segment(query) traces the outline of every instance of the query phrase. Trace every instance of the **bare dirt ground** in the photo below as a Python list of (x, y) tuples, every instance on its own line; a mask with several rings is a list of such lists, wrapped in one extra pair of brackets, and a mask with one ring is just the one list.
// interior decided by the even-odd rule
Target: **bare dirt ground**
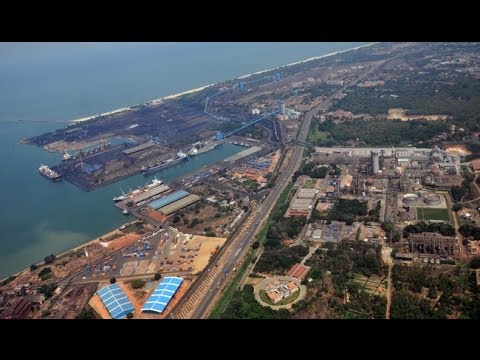
[(148, 290), (144, 287), (140, 289), (134, 289), (131, 287), (131, 283), (126, 283), (123, 281), (117, 281), (120, 287), (126, 294), (129, 299), (133, 305), (135, 309), (134, 314), (134, 318), (142, 318), (143, 314), (141, 312), (142, 307), (148, 298), (153, 292), (157, 285), (158, 285), (159, 281), (153, 286)]
[(152, 219), (156, 221), (161, 222), (165, 221), (166, 217), (162, 214), (154, 210), (150, 210), (149, 212), (148, 210), (147, 216)]
[[(188, 219), (190, 225), (195, 218), (204, 222), (196, 225), (192, 228), (189, 227), (183, 223), (183, 218), (178, 224), (171, 224), (182, 233), (195, 234), (204, 234), (204, 229), (210, 226), (215, 233), (216, 229), (220, 226), (232, 222), (237, 215), (233, 213), (227, 214), (219, 212), (213, 205), (207, 204), (199, 210), (198, 214), (191, 210), (184, 213), (184, 218)], [(221, 214), (219, 218), (214, 218), (217, 213)]]
[(392, 108), (388, 110), (387, 120), (388, 119), (392, 120), (396, 119), (400, 119), (402, 121), (407, 121), (420, 119), (424, 119), (428, 121), (433, 121), (444, 120), (448, 117), (445, 115), (407, 115), (405, 114), (406, 110), (405, 109), (397, 108)]
[(194, 272), (199, 272), (205, 268), (209, 261), (212, 251), (218, 246), (222, 246), (225, 242), (227, 238), (211, 237), (201, 236), (195, 235), (189, 242), (189, 246), (195, 248), (200, 246), (198, 253), (193, 262)]
[(59, 319), (74, 319), (79, 314), (93, 294), (94, 294), (97, 287), (96, 283), (89, 283), (89, 284), (70, 286), (66, 288), (55, 302), (50, 311), (48, 318)]
[(59, 141), (48, 144), (42, 147), (49, 152), (55, 152), (62, 153), (66, 150), (70, 152), (73, 151), (79, 151), (91, 145), (97, 144), (101, 142), (101, 141), (115, 135), (106, 133), (101, 136), (91, 139), (88, 141), (79, 141), (71, 142)]
[(277, 150), (272, 157), (272, 162), (267, 172), (269, 173), (273, 172), (276, 167), (278, 162), (280, 158), (281, 152), (280, 150)]
[(380, 80), (381, 81), (366, 81), (357, 85), (358, 87), (362, 87), (365, 88), (379, 86), (384, 85), (384, 81)]
[(263, 280), (263, 278), (249, 277), (248, 277), (245, 283), (247, 285), (251, 285), (255, 287), (258, 284)]
[(103, 319), (111, 319), (111, 317), (103, 303), (98, 295), (95, 293), (89, 301), (88, 303), (97, 314)]
[(447, 145), (446, 148), (446, 152), (449, 154), (465, 156), (469, 155), (472, 153), (464, 146), (466, 145)]
[(133, 243), (137, 240), (142, 237), (142, 235), (134, 234), (127, 234), (123, 236), (111, 241), (107, 243), (106, 247), (111, 251), (115, 251), (121, 248), (129, 245)]

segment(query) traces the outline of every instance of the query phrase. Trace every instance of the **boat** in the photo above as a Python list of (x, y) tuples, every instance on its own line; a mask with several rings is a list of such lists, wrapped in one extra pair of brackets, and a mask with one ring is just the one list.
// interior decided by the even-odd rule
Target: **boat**
[(115, 197), (114, 196), (112, 200), (115, 202), (119, 202), (130, 198), (140, 193), (150, 190), (163, 184), (163, 180), (158, 180), (155, 176), (154, 178), (151, 182), (146, 184), (143, 188), (140, 188), (133, 190), (126, 194), (122, 191), (122, 195)]
[(190, 151), (189, 149), (188, 155), (195, 156), (193, 155), (198, 155), (212, 150), (216, 148), (219, 144), (218, 141), (217, 143), (207, 144), (203, 145), (202, 147), (198, 148), (195, 146), (194, 145)]
[(181, 163), (180, 162), (188, 159), (187, 154), (186, 154), (181, 151), (177, 153), (177, 157), (175, 158), (168, 159), (156, 165), (147, 167), (143, 166), (141, 170), (144, 175), (152, 173), (168, 167), (176, 164)]
[(151, 180), (153, 181), (145, 186), (145, 187), (147, 190), (152, 189), (164, 183), (162, 182), (164, 181), (159, 180), (155, 177)]
[(65, 149), (62, 161), (66, 162), (67, 161), (71, 159), (72, 157), (71, 153), (70, 155)]
[(121, 188), (122, 194), (122, 195), (115, 197), (113, 197), (113, 201), (116, 202), (122, 201), (128, 199), (128, 194), (125, 194)]
[(38, 169), (39, 173), (44, 176), (50, 180), (55, 181), (61, 181), (62, 175), (49, 168), (48, 166), (41, 164), (41, 165)]
[(125, 215), (128, 215), (129, 214), (128, 210), (124, 207), (123, 211), (121, 212)]

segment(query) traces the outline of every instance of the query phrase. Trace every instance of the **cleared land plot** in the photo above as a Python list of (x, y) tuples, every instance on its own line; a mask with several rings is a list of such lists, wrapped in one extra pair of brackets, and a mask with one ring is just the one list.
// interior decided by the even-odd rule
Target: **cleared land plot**
[(424, 208), (417, 208), (417, 217), (419, 221), (440, 220), (446, 221), (446, 222), (450, 221), (449, 211), (446, 209)]
[(388, 114), (387, 119), (392, 119), (390, 120), (399, 119), (402, 121), (406, 121), (424, 119), (422, 120), (433, 121), (444, 120), (448, 117), (445, 115), (407, 115), (405, 114), (406, 110), (404, 109), (397, 108), (393, 108), (388, 110)]
[(316, 180), (308, 179), (310, 180), (305, 181), (305, 182), (302, 188), (307, 189), (314, 189), (316, 182)]
[(92, 297), (88, 303), (97, 314), (103, 319), (111, 319), (111, 317), (99, 296), (95, 293)]
[(194, 273), (202, 271), (208, 263), (211, 255), (217, 246), (221, 246), (226, 242), (226, 238), (199, 236), (197, 235), (192, 237), (192, 239), (188, 243), (188, 248), (200, 248), (198, 252), (193, 261)]
[(110, 251), (115, 251), (133, 243), (137, 240), (142, 237), (142, 235), (132, 234), (127, 234), (125, 235), (120, 237), (107, 243), (106, 247), (108, 247)]
[(386, 292), (387, 282), (385, 278), (374, 275), (370, 277), (365, 276), (360, 274), (355, 274), (352, 281), (358, 285), (366, 292), (370, 295), (385, 296)]

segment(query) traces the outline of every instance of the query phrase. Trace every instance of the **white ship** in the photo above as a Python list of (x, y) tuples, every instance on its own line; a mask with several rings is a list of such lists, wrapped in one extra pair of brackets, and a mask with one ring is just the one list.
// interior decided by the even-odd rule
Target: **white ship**
[(152, 183), (148, 183), (142, 188), (140, 188), (133, 190), (126, 194), (122, 191), (122, 195), (113, 198), (112, 200), (115, 202), (126, 200), (138, 194), (152, 189), (163, 184), (163, 181), (159, 180), (155, 177), (154, 178), (151, 182)]

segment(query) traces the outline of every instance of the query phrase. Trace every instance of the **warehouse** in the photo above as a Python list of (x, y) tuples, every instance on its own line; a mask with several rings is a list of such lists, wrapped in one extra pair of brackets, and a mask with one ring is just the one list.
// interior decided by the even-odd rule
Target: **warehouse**
[(189, 193), (183, 190), (179, 190), (168, 195), (160, 198), (149, 203), (148, 205), (154, 209), (156, 210), (176, 201), (189, 195)]
[(155, 290), (148, 300), (147, 300), (142, 309), (142, 312), (155, 313), (161, 314), (171, 300), (182, 283), (184, 279), (177, 277), (165, 277)]
[(192, 204), (200, 200), (201, 198), (200, 196), (193, 194), (191, 194), (181, 199), (159, 209), (157, 210), (159, 211), (165, 215), (169, 215), (174, 212)]

